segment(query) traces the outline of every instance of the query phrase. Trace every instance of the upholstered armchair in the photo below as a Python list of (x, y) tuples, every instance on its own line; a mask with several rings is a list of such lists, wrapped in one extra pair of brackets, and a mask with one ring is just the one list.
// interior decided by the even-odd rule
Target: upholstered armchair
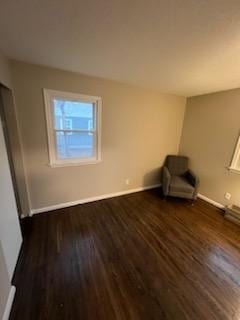
[(199, 183), (199, 179), (192, 171), (188, 169), (188, 158), (184, 156), (180, 156), (168, 155), (162, 170), (162, 187), (164, 196), (171, 196), (192, 199), (192, 200), (197, 198), (198, 189)]

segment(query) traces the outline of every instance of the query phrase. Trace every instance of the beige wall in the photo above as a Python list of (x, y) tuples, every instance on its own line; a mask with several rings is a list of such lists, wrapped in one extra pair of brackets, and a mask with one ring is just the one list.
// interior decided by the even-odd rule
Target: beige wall
[(10, 88), (11, 88), (12, 84), (10, 70), (9, 62), (7, 58), (0, 52), (0, 83), (1, 83)]
[[(16, 100), (17, 110), (26, 164), (32, 208), (36, 209), (67, 202), (154, 184), (159, 183), (159, 169), (167, 153), (178, 153), (180, 138), (185, 108), (185, 98), (163, 94), (126, 85), (115, 82), (68, 72), (16, 62), (12, 62), (12, 74)], [(94, 165), (57, 168), (49, 168), (48, 163), (48, 154), (46, 129), (42, 88), (60, 90), (99, 96), (103, 98), (102, 121), (102, 162)], [(130, 178), (130, 184), (126, 187), (125, 178)]]
[(240, 204), (240, 175), (229, 172), (226, 168), (230, 163), (233, 154), (234, 148), (240, 129), (240, 89), (216, 93), (194, 97), (187, 99), (187, 106), (186, 110), (183, 130), (180, 147), (180, 153), (188, 155), (191, 160), (191, 166), (200, 177), (201, 181), (200, 189), (200, 193), (215, 201), (224, 204), (228, 203), (224, 198), (225, 192), (230, 192), (232, 196), (231, 202), (235, 202)]

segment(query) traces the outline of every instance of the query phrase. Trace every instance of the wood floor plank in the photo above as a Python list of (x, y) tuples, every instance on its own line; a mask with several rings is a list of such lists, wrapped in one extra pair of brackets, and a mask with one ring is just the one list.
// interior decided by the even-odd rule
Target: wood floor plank
[(240, 228), (223, 218), (221, 211), (199, 199), (192, 207), (188, 201), (177, 199), (163, 200), (158, 189), (90, 203), (35, 216), (24, 221), (24, 243), (14, 279), (17, 290), (11, 314), (10, 320), (59, 320), (63, 319), (102, 320), (162, 320), (186, 320), (240, 320)]

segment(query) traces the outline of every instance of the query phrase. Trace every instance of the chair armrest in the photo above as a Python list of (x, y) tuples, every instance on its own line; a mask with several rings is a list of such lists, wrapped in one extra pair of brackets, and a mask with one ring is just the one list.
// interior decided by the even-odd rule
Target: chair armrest
[(195, 175), (193, 171), (189, 169), (186, 173), (186, 177), (187, 179), (194, 188), (195, 186), (195, 189), (197, 189), (199, 185), (199, 178)]
[(168, 195), (170, 182), (171, 180), (171, 175), (167, 167), (165, 166), (163, 166), (162, 173), (162, 185), (163, 193), (165, 196)]

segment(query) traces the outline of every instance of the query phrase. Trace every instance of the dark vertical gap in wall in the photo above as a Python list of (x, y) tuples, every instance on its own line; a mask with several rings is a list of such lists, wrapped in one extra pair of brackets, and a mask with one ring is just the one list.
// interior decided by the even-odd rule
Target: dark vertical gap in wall
[(19, 219), (22, 213), (21, 203), (18, 189), (17, 182), (16, 174), (14, 165), (13, 156), (10, 140), (9, 135), (5, 113), (5, 108), (9, 107), (5, 105), (4, 104), (2, 96), (2, 90), (9, 90), (8, 94), (12, 94), (11, 90), (7, 88), (0, 84), (0, 116), (4, 135), (6, 147), (8, 158), (10, 169), (12, 180), (16, 203), (19, 216)]

